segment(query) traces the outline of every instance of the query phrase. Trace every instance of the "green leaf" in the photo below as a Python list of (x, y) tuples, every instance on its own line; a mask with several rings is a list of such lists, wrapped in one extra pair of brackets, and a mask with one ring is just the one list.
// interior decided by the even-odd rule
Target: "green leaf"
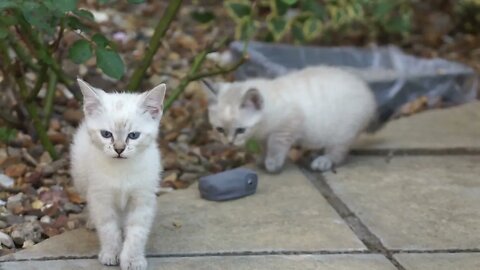
[(281, 0), (282, 2), (286, 4), (291, 6), (297, 3), (299, 1), (297, 0)]
[(140, 4), (145, 2), (145, 0), (128, 0), (128, 3), (133, 4)]
[(303, 25), (300, 23), (294, 23), (291, 28), (291, 33), (296, 43), (302, 44), (305, 43), (306, 40), (303, 31)]
[(0, 141), (7, 143), (12, 140), (15, 139), (16, 135), (16, 130), (6, 127), (0, 127)]
[(70, 28), (74, 30), (80, 30), (83, 32), (88, 32), (89, 30), (88, 26), (81, 22), (77, 17), (71, 16), (67, 16), (66, 19), (66, 25)]
[(198, 22), (202, 23), (204, 24), (212, 21), (215, 17), (215, 16), (213, 13), (213, 12), (206, 10), (196, 10), (191, 12), (191, 17)]
[(0, 10), (10, 8), (16, 7), (18, 4), (18, 2), (14, 0), (1, 0), (0, 3)]
[(1, 26), (0, 27), (0, 39), (3, 39), (7, 37), (8, 35), (8, 31), (5, 27)]
[(113, 78), (118, 80), (124, 75), (125, 71), (124, 64), (121, 58), (118, 53), (110, 49), (107, 49), (99, 47), (96, 50), (97, 66), (107, 75)]
[(285, 15), (288, 10), (289, 6), (290, 5), (286, 4), (283, 0), (275, 0), (272, 2), (271, 3), (275, 6), (271, 8), (273, 9), (275, 14), (281, 16)]
[(78, 10), (74, 10), (73, 13), (79, 17), (84, 18), (90, 21), (94, 21), (94, 15), (89, 11), (84, 9), (80, 9)]
[(307, 40), (311, 40), (317, 37), (318, 37), (321, 32), (321, 25), (322, 27), (321, 21), (313, 17), (306, 20), (303, 26), (303, 33), (306, 39)]
[(4, 25), (5, 26), (9, 26), (16, 25), (18, 22), (18, 18), (15, 16), (0, 16), (0, 23)]
[(408, 16), (404, 16), (400, 17), (395, 17), (389, 22), (384, 26), (387, 31), (391, 33), (409, 34), (408, 33), (411, 28), (411, 18)]
[(88, 41), (82, 39), (75, 42), (70, 48), (68, 52), (68, 55), (69, 59), (73, 61), (74, 63), (79, 64), (83, 63), (92, 57), (93, 53), (92, 54), (92, 49)]
[(55, 3), (55, 9), (63, 13), (75, 10), (77, 6), (78, 2), (78, 0), (56, 0)]
[(23, 16), (28, 23), (35, 27), (48, 33), (49, 34), (54, 34), (55, 28), (53, 24), (54, 20), (53, 15), (47, 7), (36, 2), (27, 1), (23, 3), (22, 9)]
[(286, 32), (288, 23), (287, 22), (283, 17), (276, 16), (272, 16), (268, 21), (267, 25), (269, 29), (272, 33), (276, 41), (280, 40), (284, 35)]
[(245, 19), (243, 20), (237, 24), (236, 33), (236, 38), (242, 40), (250, 40), (256, 32), (256, 28), (254, 23), (253, 20), (249, 19)]
[(233, 18), (238, 19), (242, 19), (245, 17), (249, 16), (251, 13), (251, 7), (248, 5), (243, 3), (231, 2), (227, 2), (226, 4), (227, 10)]
[(97, 33), (93, 35), (92, 39), (98, 47), (106, 48), (109, 44), (110, 43), (108, 39), (103, 35), (99, 33)]
[(304, 11), (311, 12), (318, 18), (324, 20), (322, 19), (326, 19), (327, 15), (327, 13), (323, 7), (315, 0), (305, 0), (303, 1), (302, 10)]
[(383, 18), (393, 11), (396, 5), (395, 1), (382, 1), (373, 6), (374, 7), (373, 14), (376, 19), (381, 19)]

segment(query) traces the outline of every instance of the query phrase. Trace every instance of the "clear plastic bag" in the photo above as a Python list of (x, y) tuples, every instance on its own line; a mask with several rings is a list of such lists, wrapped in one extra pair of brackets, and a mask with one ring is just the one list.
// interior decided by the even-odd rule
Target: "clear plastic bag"
[[(463, 103), (476, 99), (479, 79), (474, 70), (462, 64), (438, 58), (430, 59), (423, 59), (403, 53), (400, 49), (394, 46), (365, 48), (345, 47), (319, 47), (297, 46), (255, 42), (251, 42), (248, 48), (249, 60), (236, 71), (235, 76), (237, 80), (243, 80), (254, 77), (266, 77), (273, 78), (297, 69), (301, 69), (308, 66), (323, 65), (339, 66), (350, 70), (366, 80), (374, 91), (379, 107), (380, 118), (384, 120), (400, 109), (402, 105), (423, 96), (427, 97), (428, 105), (433, 105), (440, 101), (447, 105), (454, 105)], [(234, 59), (240, 57), (243, 49), (243, 42), (232, 42), (230, 46), (230, 51)]]

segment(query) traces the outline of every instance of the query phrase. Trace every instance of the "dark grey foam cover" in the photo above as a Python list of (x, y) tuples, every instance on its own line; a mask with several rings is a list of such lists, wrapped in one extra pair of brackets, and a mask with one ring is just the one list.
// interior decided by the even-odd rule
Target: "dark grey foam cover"
[(258, 180), (257, 174), (252, 170), (244, 168), (238, 168), (232, 170), (226, 171), (212, 175), (201, 177), (199, 181), (199, 188), (201, 196), (205, 199), (215, 201), (222, 201), (235, 199), (254, 194), (256, 191)]

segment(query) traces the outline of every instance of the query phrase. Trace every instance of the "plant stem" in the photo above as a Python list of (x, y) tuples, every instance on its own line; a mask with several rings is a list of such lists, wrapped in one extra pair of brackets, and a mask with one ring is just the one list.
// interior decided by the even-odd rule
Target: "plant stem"
[[(29, 93), (25, 82), (23, 77), (17, 75), (19, 74), (13, 74), (14, 79), (18, 87), (20, 96), (26, 102), (25, 106), (29, 115), (31, 118), (35, 129), (38, 134), (40, 141), (45, 149), (50, 155), (53, 159), (57, 159), (58, 157), (53, 145), (49, 139), (47, 134), (46, 129), (42, 124), (39, 117), (37, 110), (37, 106), (34, 101), (28, 101)], [(8, 50), (5, 44), (0, 41), (0, 54), (3, 60), (3, 63), (8, 70), (12, 70), (12, 62), (8, 54)]]
[(247, 54), (248, 42), (245, 42), (241, 57), (236, 63), (231, 66), (227, 68), (221, 68), (207, 72), (201, 73), (197, 73), (200, 68), (205, 60), (208, 53), (212, 51), (211, 49), (206, 49), (201, 52), (196, 56), (192, 65), (189, 71), (185, 77), (181, 80), (178, 86), (174, 89), (172, 94), (168, 97), (164, 104), (164, 113), (170, 108), (173, 103), (181, 94), (191, 82), (197, 80), (207, 77), (229, 73), (235, 70), (247, 60), (248, 58)]
[(197, 72), (206, 58), (207, 53), (206, 49), (199, 54), (195, 57), (194, 61), (186, 77), (181, 80), (178, 86), (174, 89), (172, 94), (168, 97), (164, 104), (164, 112), (165, 112), (170, 108), (173, 103), (180, 95), (185, 89), (188, 85), (191, 82), (190, 77)]
[(49, 72), (48, 75), (48, 82), (47, 93), (45, 98), (44, 113), (44, 127), (48, 127), (53, 110), (53, 103), (55, 95), (55, 92), (58, 80), (57, 74), (53, 72)]
[[(33, 125), (35, 129), (38, 134), (40, 141), (45, 149), (50, 155), (54, 160), (58, 159), (58, 156), (53, 145), (47, 135), (46, 128), (42, 123), (38, 114), (37, 105), (33, 102), (26, 102), (26, 108), (29, 114), (32, 119)], [(28, 97), (28, 90), (24, 80), (20, 77), (16, 76), (15, 79), (19, 88), (20, 95), (25, 99)]]
[(33, 88), (26, 101), (27, 102), (33, 101), (37, 96), (41, 89), (46, 79), (47, 71), (47, 66), (43, 65), (42, 65), (36, 82)]
[[(37, 50), (35, 53), (37, 57), (40, 62), (45, 64), (51, 68), (57, 75), (59, 81), (64, 84), (71, 90), (73, 84), (73, 80), (67, 75), (62, 71), (58, 62), (53, 56), (45, 44), (40, 41), (37, 36), (33, 31), (29, 24), (22, 18), (19, 19), (19, 24), (22, 31), (25, 35), (24, 39), (29, 39)], [(74, 96), (77, 100), (81, 100), (82, 96), (79, 91), (73, 90), (72, 92)]]
[(139, 88), (141, 81), (145, 76), (145, 74), (152, 61), (154, 56), (159, 48), (161, 40), (164, 36), (174, 18), (177, 13), (182, 2), (182, 0), (170, 0), (168, 6), (162, 17), (155, 28), (154, 34), (150, 40), (149, 45), (145, 54), (139, 65), (135, 70), (132, 75), (131, 79), (126, 88), (130, 91), (135, 91)]
[(11, 46), (19, 59), (24, 63), (30, 68), (35, 71), (40, 71), (41, 67), (37, 64), (32, 61), (32, 57), (28, 55), (23, 47), (16, 41), (15, 41), (14, 37), (10, 35), (9, 41)]

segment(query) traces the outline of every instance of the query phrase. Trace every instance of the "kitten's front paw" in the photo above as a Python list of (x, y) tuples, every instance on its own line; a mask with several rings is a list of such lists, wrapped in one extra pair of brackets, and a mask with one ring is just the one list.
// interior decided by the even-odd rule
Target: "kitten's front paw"
[(123, 255), (120, 261), (120, 266), (121, 270), (143, 270), (147, 269), (147, 262), (146, 258), (142, 256), (132, 257), (128, 257), (128, 255), (125, 259)]
[(99, 254), (98, 257), (99, 261), (104, 265), (111, 266), (120, 264), (119, 263), (119, 259), (118, 252), (112, 251), (106, 251), (102, 250)]
[(334, 164), (333, 163), (328, 157), (324, 156), (319, 156), (313, 160), (310, 166), (312, 170), (325, 172), (331, 170)]
[(86, 221), (86, 224), (85, 225), (86, 229), (91, 231), (95, 230), (95, 226), (93, 222), (89, 217)]
[(265, 161), (265, 169), (270, 173), (278, 173), (281, 171), (283, 164), (277, 160), (273, 158), (267, 158)]

